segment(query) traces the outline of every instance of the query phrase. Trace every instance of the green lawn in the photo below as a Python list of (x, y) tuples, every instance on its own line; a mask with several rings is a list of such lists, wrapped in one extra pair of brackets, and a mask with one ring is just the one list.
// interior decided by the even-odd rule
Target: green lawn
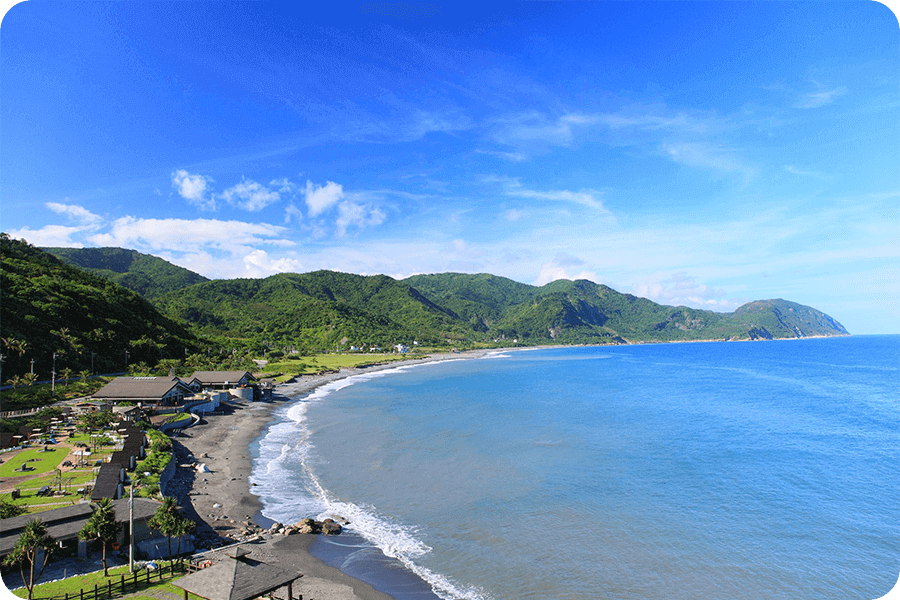
[(323, 370), (329, 370), (370, 365), (379, 363), (394, 362), (423, 357), (423, 355), (378, 354), (362, 353), (351, 353), (347, 354), (325, 354), (309, 356), (299, 356), (290, 360), (281, 359), (269, 362), (264, 369), (269, 373), (279, 372), (291, 375), (313, 373)]
[[(0, 468), (0, 478), (13, 477), (25, 475), (38, 475), (55, 470), (68, 454), (69, 448), (55, 446), (48, 446), (53, 452), (42, 452), (42, 448), (32, 448), (26, 449), (8, 458), (9, 454), (2, 455), (4, 461)], [(27, 462), (28, 466), (36, 470), (24, 472), (16, 472), (15, 470)]]
[[(59, 488), (56, 468), (68, 454), (68, 447), (56, 446), (56, 452), (41, 453), (35, 448), (25, 450), (0, 465), (0, 475), (5, 478), (27, 475), (27, 479), (21, 480), (16, 486), (21, 495), (19, 499), (12, 499), (10, 494), (4, 494), (4, 499), (17, 505), (27, 505), (30, 513), (62, 507), (79, 501), (82, 497), (75, 493), (78, 488), (92, 484), (96, 476), (91, 468), (81, 468), (63, 472), (62, 489), (71, 493), (65, 496), (35, 496), (36, 492), (43, 486), (50, 486), (55, 490)], [(40, 462), (27, 462), (37, 470), (19, 474), (13, 470), (27, 459), (40, 456)], [(100, 456), (109, 455), (108, 451), (98, 455)]]
[[(147, 571), (139, 571), (137, 588), (131, 584), (132, 575), (128, 573), (128, 565), (110, 568), (108, 578), (103, 577), (102, 570), (96, 572), (70, 577), (63, 580), (40, 584), (35, 587), (33, 598), (37, 600), (42, 598), (61, 597), (68, 593), (70, 598), (78, 598), (80, 589), (84, 589), (86, 594), (89, 589), (93, 595), (94, 584), (100, 589), (108, 589), (108, 581), (112, 582), (113, 597), (121, 596), (121, 576), (125, 575), (127, 581), (125, 593), (130, 594), (137, 592), (148, 592), (160, 590), (168, 591), (179, 596), (183, 596), (183, 591), (170, 583), (186, 575), (178, 573), (171, 579), (168, 574), (168, 561), (161, 560), (154, 562), (164, 568), (166, 580), (158, 581), (157, 572), (151, 573), (151, 582), (147, 584)], [(24, 587), (12, 591), (15, 595), (23, 598), (27, 597), (27, 591)], [(157, 599), (147, 594), (147, 598)]]

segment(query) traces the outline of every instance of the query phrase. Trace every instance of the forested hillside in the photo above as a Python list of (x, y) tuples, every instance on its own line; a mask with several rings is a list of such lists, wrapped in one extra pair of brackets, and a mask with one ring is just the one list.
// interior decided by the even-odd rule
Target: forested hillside
[(667, 306), (584, 280), (561, 280), (539, 287), (488, 274), (447, 273), (415, 276), (399, 281), (383, 275), (363, 276), (324, 270), (305, 274), (285, 273), (261, 279), (209, 280), (165, 261), (128, 250), (103, 248), (75, 250), (51, 249), (68, 260), (112, 279), (130, 276), (129, 284), (145, 293), (166, 316), (189, 324), (206, 339), (225, 338), (232, 345), (260, 354), (267, 350), (320, 351), (389, 346), (400, 343), (444, 347), (500, 346), (550, 343), (599, 344), (665, 341), (766, 339), (848, 334), (838, 321), (814, 309), (782, 300), (754, 301), (731, 313)]
[(207, 278), (157, 257), (132, 250), (111, 247), (97, 248), (64, 248), (51, 247), (43, 249), (68, 264), (96, 273), (138, 293), (145, 298), (151, 300), (168, 292), (184, 288), (197, 283), (208, 281)]
[(68, 265), (40, 249), (2, 234), (0, 241), (0, 334), (2, 345), (4, 382), (13, 376), (33, 372), (41, 379), (50, 379), (54, 361), (58, 374), (67, 369), (74, 373), (91, 369), (92, 363), (96, 372), (125, 371), (126, 362), (156, 364), (160, 358), (182, 357), (206, 348), (186, 327), (163, 315), (140, 295), (105, 278)]
[(468, 330), (453, 313), (432, 303), (411, 287), (385, 276), (370, 277), (326, 271), (303, 274), (284, 273), (261, 279), (245, 279), (213, 281), (170, 293), (157, 300), (159, 307), (168, 314), (192, 323), (210, 332), (223, 332), (236, 337), (253, 337), (271, 345), (289, 344), (296, 349), (347, 349), (351, 346), (389, 346), (395, 343), (417, 341), (430, 344), (444, 344), (448, 335), (463, 334)]

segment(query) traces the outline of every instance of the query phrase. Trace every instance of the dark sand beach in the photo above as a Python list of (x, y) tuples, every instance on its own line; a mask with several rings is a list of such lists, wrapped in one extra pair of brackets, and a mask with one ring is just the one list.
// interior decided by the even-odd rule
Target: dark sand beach
[[(301, 594), (304, 600), (388, 600), (392, 598), (421, 599), (437, 598), (426, 583), (401, 567), (399, 562), (380, 555), (367, 563), (364, 576), (371, 584), (347, 575), (335, 566), (342, 563), (342, 547), (358, 547), (363, 541), (350, 531), (328, 540), (347, 541), (346, 545), (324, 543), (317, 535), (296, 533), (288, 535), (268, 531), (271, 522), (261, 515), (262, 504), (252, 492), (248, 479), (252, 466), (249, 448), (271, 421), (273, 411), (296, 397), (332, 381), (375, 370), (397, 368), (397, 363), (363, 369), (343, 369), (338, 373), (305, 377), (290, 385), (290, 398), (277, 394), (272, 402), (229, 401), (222, 413), (205, 416), (201, 422), (173, 438), (176, 462), (180, 465), (167, 493), (177, 498), (186, 515), (197, 522), (198, 547), (236, 543), (249, 524), (256, 524), (267, 531), (251, 537), (244, 545), (252, 558), (300, 572), (303, 576), (294, 587), (294, 595)], [(484, 352), (436, 355), (406, 364), (482, 356)], [(314, 543), (325, 561), (312, 555), (307, 549)], [(195, 467), (204, 463), (210, 472), (198, 472)]]

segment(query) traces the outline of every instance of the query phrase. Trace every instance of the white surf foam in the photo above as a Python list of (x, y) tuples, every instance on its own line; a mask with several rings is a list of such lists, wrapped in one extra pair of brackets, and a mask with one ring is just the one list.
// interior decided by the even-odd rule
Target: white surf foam
[(333, 392), (358, 383), (439, 363), (432, 362), (404, 366), (356, 375), (320, 386), (279, 413), (285, 421), (270, 426), (266, 435), (260, 441), (259, 456), (249, 478), (263, 505), (263, 514), (273, 520), (290, 523), (314, 514), (317, 519), (339, 516), (350, 521), (346, 529), (357, 533), (377, 547), (387, 556), (398, 560), (430, 585), (435, 594), (444, 600), (490, 600), (491, 596), (482, 590), (455, 582), (449, 577), (433, 571), (419, 564), (414, 560), (431, 552), (432, 548), (423, 542), (416, 528), (397, 523), (389, 517), (380, 515), (373, 506), (358, 505), (335, 498), (323, 485), (317, 474), (318, 460), (314, 453), (307, 413), (310, 406), (323, 401)]

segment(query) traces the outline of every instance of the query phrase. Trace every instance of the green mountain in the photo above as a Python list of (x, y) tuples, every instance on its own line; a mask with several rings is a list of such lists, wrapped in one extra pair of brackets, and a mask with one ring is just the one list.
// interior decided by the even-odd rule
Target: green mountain
[(549, 343), (598, 344), (667, 341), (766, 339), (796, 337), (847, 335), (847, 331), (831, 317), (811, 308), (782, 300), (755, 301), (729, 313), (663, 305), (584, 280), (559, 280), (539, 287), (488, 274), (447, 273), (415, 276), (399, 281), (383, 275), (363, 276), (324, 270), (305, 274), (286, 273), (260, 279), (209, 280), (160, 259), (128, 250), (104, 248), (83, 250), (49, 249), (66, 260), (112, 279), (118, 279), (147, 296), (166, 316), (189, 323), (205, 337), (227, 336), (235, 344), (261, 351), (264, 347), (290, 347), (309, 351), (411, 342), (429, 345), (467, 347), (474, 345), (545, 344)]
[(26, 243), (2, 234), (0, 240), (0, 332), (3, 344), (3, 379), (30, 372), (33, 364), (34, 373), (41, 379), (50, 378), (55, 352), (57, 372), (67, 368), (75, 372), (91, 369), (92, 361), (96, 372), (123, 371), (127, 352), (129, 364), (141, 362), (155, 364), (160, 358), (181, 357), (207, 347), (182, 325), (163, 315), (140, 295), (105, 278), (65, 264), (52, 255)]
[(816, 310), (780, 300), (753, 302), (729, 314), (682, 307), (666, 306), (587, 281), (557, 281), (538, 288), (487, 274), (469, 275), (454, 273), (414, 276), (399, 282), (383, 275), (369, 277), (326, 271), (301, 274), (281, 274), (258, 280), (211, 281), (173, 292), (156, 300), (166, 314), (205, 327), (209, 333), (224, 332), (235, 337), (262, 339), (270, 343), (287, 342), (309, 349), (345, 348), (370, 344), (383, 346), (398, 342), (464, 346), (475, 344), (544, 343), (598, 344), (659, 341), (762, 339), (848, 334), (838, 322)]
[(452, 312), (433, 303), (409, 286), (383, 275), (370, 277), (326, 271), (302, 274), (284, 273), (261, 279), (245, 279), (210, 281), (172, 292), (157, 299), (156, 303), (165, 313), (195, 324), (210, 333), (223, 332), (235, 337), (256, 338), (271, 342), (282, 342), (313, 349), (369, 344), (384, 346), (413, 339), (429, 343), (442, 343), (442, 334), (465, 333), (466, 328)]
[(169, 292), (207, 281), (207, 278), (157, 257), (126, 249), (112, 247), (96, 248), (64, 248), (51, 247), (43, 249), (66, 263), (101, 275), (151, 300)]

